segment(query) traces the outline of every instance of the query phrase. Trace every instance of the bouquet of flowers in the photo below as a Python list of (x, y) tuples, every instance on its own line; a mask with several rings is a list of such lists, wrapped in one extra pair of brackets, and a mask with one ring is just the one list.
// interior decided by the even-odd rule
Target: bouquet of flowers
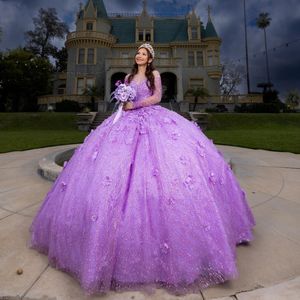
[(123, 83), (122, 84), (120, 80), (116, 83), (117, 88), (115, 90), (111, 95), (111, 100), (116, 99), (117, 101), (118, 109), (115, 117), (113, 121), (113, 124), (117, 122), (117, 120), (121, 117), (124, 103), (128, 101), (132, 101), (135, 99), (136, 95), (136, 91), (130, 86)]

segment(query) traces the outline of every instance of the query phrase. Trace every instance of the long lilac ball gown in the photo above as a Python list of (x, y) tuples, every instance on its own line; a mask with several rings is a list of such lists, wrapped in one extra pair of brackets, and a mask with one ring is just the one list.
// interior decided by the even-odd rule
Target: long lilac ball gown
[(83, 144), (78, 147), (47, 195), (31, 226), (31, 237), (30, 246), (47, 255), (52, 266), (72, 274), (88, 293), (105, 292), (111, 289), (125, 289), (162, 286), (171, 291), (188, 291), (190, 287), (204, 288), (237, 277), (236, 245), (242, 242), (253, 240), (251, 230), (255, 222), (246, 201), (245, 196), (229, 166), (215, 146), (196, 125), (174, 112), (157, 105), (161, 97), (161, 80), (159, 74), (155, 78), (155, 92), (151, 94), (145, 81), (138, 83), (133, 81), (129, 84), (137, 90), (136, 109), (123, 112), (123, 116), (113, 125), (114, 114), (108, 118), (87, 136)]

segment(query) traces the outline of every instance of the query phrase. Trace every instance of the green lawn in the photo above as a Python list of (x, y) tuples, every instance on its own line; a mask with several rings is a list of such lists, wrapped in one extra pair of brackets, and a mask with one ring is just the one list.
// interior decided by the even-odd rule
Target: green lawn
[[(217, 144), (231, 145), (257, 149), (264, 149), (276, 151), (284, 151), (296, 153), (300, 153), (300, 114), (237, 114), (229, 113), (219, 114), (215, 113), (210, 115), (209, 127), (205, 134)], [(76, 113), (0, 113), (0, 153), (20, 150), (24, 150), (57, 145), (81, 143), (88, 132), (78, 131), (76, 127)]]
[(249, 114), (226, 113), (222, 114), (212, 114), (209, 128), (206, 133), (216, 144), (231, 145), (256, 149), (262, 149), (287, 152), (300, 153), (300, 114)]
[(87, 133), (77, 130), (76, 123), (76, 113), (0, 113), (0, 153), (20, 150), (24, 150), (66, 144), (74, 144), (82, 142)]

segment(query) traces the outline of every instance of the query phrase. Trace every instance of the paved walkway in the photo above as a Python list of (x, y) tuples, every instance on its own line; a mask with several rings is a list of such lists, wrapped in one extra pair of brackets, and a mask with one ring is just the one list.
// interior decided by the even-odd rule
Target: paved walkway
[[(218, 147), (226, 156), (231, 158), (234, 165), (235, 172), (241, 185), (247, 194), (249, 203), (253, 210), (257, 223), (254, 233), (256, 239), (248, 246), (238, 246), (238, 266), (241, 276), (236, 280), (197, 293), (179, 297), (168, 294), (162, 290), (158, 290), (154, 295), (150, 296), (137, 292), (110, 293), (101, 297), (86, 297), (73, 277), (49, 267), (46, 257), (27, 247), (26, 243), (29, 238), (28, 229), (36, 212), (52, 183), (47, 181), (37, 174), (38, 161), (45, 156), (60, 149), (65, 150), (75, 146), (60, 146), (13, 153), (0, 154), (0, 299), (52, 299), (63, 300), (70, 299), (74, 300), (89, 299), (118, 300), (133, 299), (138, 300), (147, 299), (168, 300), (183, 299), (187, 300), (220, 299), (227, 300), (231, 299), (246, 300), (250, 299), (271, 300), (284, 299), (292, 300), (300, 299), (300, 155), (259, 150), (254, 150), (225, 146)], [(24, 271), (20, 276), (15, 272), (20, 268)]]

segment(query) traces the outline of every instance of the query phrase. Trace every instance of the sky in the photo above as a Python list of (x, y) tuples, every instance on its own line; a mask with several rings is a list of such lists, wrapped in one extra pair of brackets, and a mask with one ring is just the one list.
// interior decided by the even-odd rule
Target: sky
[[(300, 0), (246, 0), (248, 41), (250, 79), (251, 91), (261, 91), (255, 86), (261, 82), (266, 82), (266, 74), (263, 30), (256, 28), (256, 19), (261, 12), (268, 12), (272, 18), (271, 23), (267, 30), (267, 37), (269, 53), (270, 73), (271, 81), (279, 92), (280, 97), (284, 98), (288, 91), (296, 89), (300, 91)], [(243, 0), (154, 0), (146, 2), (150, 14), (159, 15), (162, 11), (171, 15), (178, 11), (184, 14), (194, 8), (201, 21), (206, 25), (207, 19), (207, 6), (211, 5), (211, 16), (218, 35), (222, 38), (221, 55), (222, 63), (245, 66), (245, 52), (243, 8)], [(59, 18), (67, 23), (72, 32), (75, 28), (75, 17), (81, 1), (84, 5), (87, 0), (49, 0), (0, 0), (0, 25), (3, 31), (0, 50), (10, 49), (24, 45), (24, 32), (33, 28), (32, 18), (37, 15), (39, 8), (55, 7), (57, 11)], [(104, 0), (108, 13), (139, 13), (142, 9), (142, 0)], [(246, 91), (246, 81), (240, 87), (241, 92)], [(57, 45), (62, 46), (64, 41), (56, 41)]]

